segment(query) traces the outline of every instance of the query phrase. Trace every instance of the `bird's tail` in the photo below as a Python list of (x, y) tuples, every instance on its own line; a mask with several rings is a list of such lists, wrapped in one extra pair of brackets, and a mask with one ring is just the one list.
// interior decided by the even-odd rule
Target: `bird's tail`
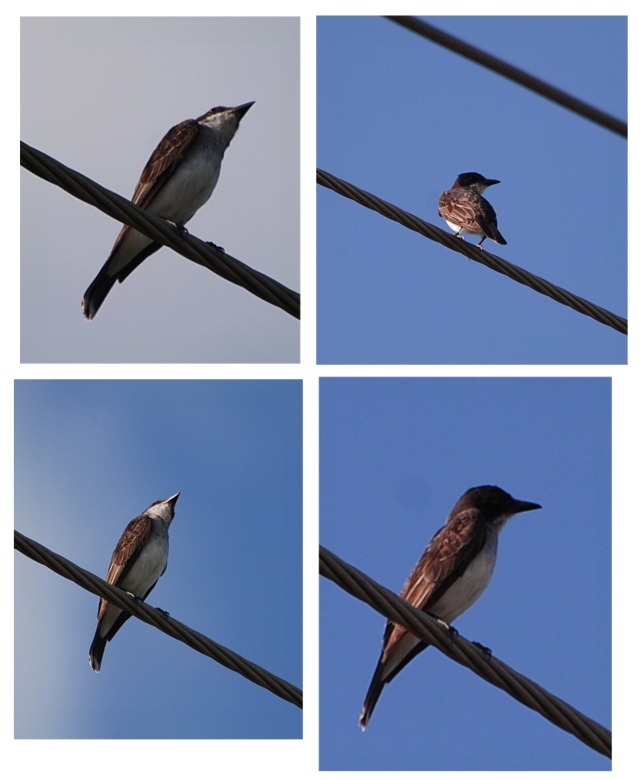
[(110, 276), (103, 268), (85, 292), (82, 304), (83, 312), (86, 319), (92, 320), (117, 280), (116, 276)]
[(372, 679), (364, 701), (359, 718), (359, 725), (363, 732), (366, 730), (369, 721), (384, 687), (387, 681), (382, 679), (383, 671), (383, 665), (379, 662)]
[(500, 244), (505, 245), (508, 243), (501, 234), (498, 229), (496, 225), (489, 225), (489, 231), (490, 229), (489, 237), (497, 243)]
[[(87, 289), (83, 299), (82, 306), (85, 317), (89, 320), (93, 318), (116, 282), (122, 282), (147, 258), (160, 249), (162, 245), (151, 241), (136, 231), (123, 228), (109, 257), (92, 283)], [(135, 252), (134, 256), (129, 257), (129, 253)]]
[(107, 639), (100, 636), (100, 627), (98, 626), (89, 651), (89, 661), (92, 671), (99, 672), (101, 667), (102, 658), (106, 647)]

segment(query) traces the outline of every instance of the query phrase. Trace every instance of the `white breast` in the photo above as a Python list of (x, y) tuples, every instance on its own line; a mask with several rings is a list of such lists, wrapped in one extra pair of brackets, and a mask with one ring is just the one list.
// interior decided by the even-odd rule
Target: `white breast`
[(153, 534), (147, 542), (131, 570), (120, 584), (121, 588), (138, 596), (143, 596), (162, 574), (166, 566), (168, 553), (168, 534)]
[(448, 623), (453, 621), (473, 604), (485, 590), (489, 583), (495, 567), (497, 551), (497, 531), (489, 535), (483, 549), (469, 565), (462, 576), (455, 581), (432, 608), (430, 612)]

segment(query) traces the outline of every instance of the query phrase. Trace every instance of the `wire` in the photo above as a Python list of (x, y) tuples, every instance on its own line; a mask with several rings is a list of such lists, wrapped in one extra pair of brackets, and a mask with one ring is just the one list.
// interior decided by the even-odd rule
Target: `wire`
[(467, 667), (487, 681), (501, 689), (557, 726), (572, 734), (597, 752), (611, 758), (611, 732), (570, 705), (553, 695), (460, 635), (444, 627), (433, 617), (412, 606), (407, 602), (325, 548), (320, 545), (320, 574), (331, 580), (348, 593), (364, 602), (386, 617), (403, 625), (421, 640), (434, 646), (453, 660)]
[(215, 273), (228, 281), (240, 286), (263, 300), (282, 309), (293, 317), (300, 318), (300, 295), (273, 279), (257, 271), (210, 243), (206, 243), (182, 230), (156, 215), (135, 205), (125, 198), (107, 189), (42, 152), (21, 141), (21, 165), (32, 173), (58, 186), (75, 197), (95, 207), (117, 220), (129, 224), (156, 241), (168, 246), (176, 252)]
[(26, 556), (48, 568), (94, 594), (100, 596), (170, 636), (183, 642), (193, 649), (208, 656), (222, 665), (302, 709), (302, 691), (298, 688), (189, 627), (118, 588), (109, 584), (99, 577), (22, 534), (16, 530), (14, 534), (14, 548)]
[(483, 249), (467, 242), (435, 226), (364, 190), (321, 169), (317, 169), (317, 183), (359, 203), (412, 230), (500, 273), (546, 296), (626, 335), (629, 327), (626, 319), (592, 303)]
[(387, 16), (386, 18), (471, 60), (512, 80), (538, 94), (626, 138), (628, 134), (627, 124), (613, 116), (590, 105), (526, 72), (415, 17), (407, 16)]

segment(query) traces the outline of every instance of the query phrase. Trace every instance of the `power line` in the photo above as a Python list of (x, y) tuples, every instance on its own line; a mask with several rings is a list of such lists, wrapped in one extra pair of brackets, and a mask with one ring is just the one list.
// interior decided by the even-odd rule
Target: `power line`
[(302, 709), (302, 691), (294, 685), (264, 669), (164, 613), (116, 587), (109, 584), (102, 579), (19, 532), (14, 530), (14, 548), (26, 556), (48, 568), (94, 594), (106, 598), (110, 602), (192, 648), (276, 695)]
[(503, 690), (521, 703), (537, 712), (555, 725), (572, 734), (595, 751), (611, 758), (611, 732), (570, 705), (547, 691), (463, 637), (447, 629), (431, 616), (412, 606), (407, 602), (325, 548), (320, 545), (320, 574), (331, 580), (348, 593), (364, 602), (386, 617), (404, 626), (420, 639), (434, 646), (450, 658), (470, 669), (488, 682)]
[(627, 320), (552, 283), (481, 248), (467, 242), (372, 194), (321, 169), (317, 169), (317, 183), (359, 203), (412, 230), (500, 273), (546, 296), (626, 335), (628, 327)]
[(168, 246), (176, 252), (246, 290), (269, 303), (282, 309), (293, 317), (300, 318), (300, 294), (227, 254), (220, 248), (196, 238), (149, 211), (141, 208), (125, 198), (101, 186), (94, 181), (25, 143), (21, 141), (21, 165), (34, 174), (58, 186), (75, 197), (95, 207), (117, 220), (130, 225), (154, 240)]
[(415, 17), (405, 16), (387, 16), (386, 18), (485, 67), (578, 114), (626, 138), (628, 134), (628, 128), (626, 123), (547, 83), (516, 67), (433, 26)]

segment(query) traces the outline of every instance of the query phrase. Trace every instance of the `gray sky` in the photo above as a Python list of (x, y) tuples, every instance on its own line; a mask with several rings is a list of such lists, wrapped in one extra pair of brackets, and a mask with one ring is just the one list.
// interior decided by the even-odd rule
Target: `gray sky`
[[(212, 107), (255, 101), (226, 154), (219, 183), (212, 197), (187, 226), (192, 234), (220, 245), (236, 258), (299, 291), (299, 20), (294, 18), (235, 19), (195, 18), (23, 18), (21, 28), (21, 139), (126, 197), (130, 198), (146, 161), (166, 131), (181, 120), (197, 117)], [(21, 358), (23, 362), (196, 362), (237, 363), (296, 362), (299, 358), (299, 321), (167, 249), (159, 250), (122, 284), (116, 284), (94, 322), (85, 322), (79, 306), (84, 292), (108, 256), (120, 227), (105, 215), (24, 170), (21, 174)]]

